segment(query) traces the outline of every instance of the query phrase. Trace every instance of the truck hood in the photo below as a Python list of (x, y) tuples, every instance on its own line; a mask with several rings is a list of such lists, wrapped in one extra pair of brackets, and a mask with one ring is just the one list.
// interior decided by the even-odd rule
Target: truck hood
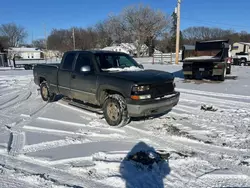
[(106, 76), (110, 76), (118, 78), (127, 80), (132, 81), (136, 83), (144, 83), (146, 84), (155, 83), (168, 81), (172, 81), (174, 78), (173, 74), (168, 72), (153, 70), (144, 70), (140, 71), (131, 71), (113, 72), (102, 72), (102, 74)]

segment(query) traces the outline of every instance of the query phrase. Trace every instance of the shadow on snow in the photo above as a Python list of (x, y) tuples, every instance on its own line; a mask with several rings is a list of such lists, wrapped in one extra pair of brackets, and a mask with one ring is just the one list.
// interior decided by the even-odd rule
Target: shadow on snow
[(121, 177), (125, 180), (126, 184), (126, 188), (149, 188), (147, 187), (154, 188), (164, 188), (164, 184), (163, 179), (170, 173), (170, 169), (167, 160), (152, 147), (148, 146), (145, 142), (138, 142), (127, 155), (121, 163), (120, 167), (120, 171)]

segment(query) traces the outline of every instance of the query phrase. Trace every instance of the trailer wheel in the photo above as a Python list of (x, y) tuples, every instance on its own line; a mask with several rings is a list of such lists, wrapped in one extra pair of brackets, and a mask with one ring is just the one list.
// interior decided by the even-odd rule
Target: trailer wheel
[(247, 62), (245, 58), (242, 58), (240, 61), (240, 65), (242, 66), (246, 66), (246, 62)]
[(118, 94), (113, 94), (115, 95), (109, 95), (105, 101), (103, 107), (103, 111), (106, 122), (111, 126), (115, 126), (120, 127), (125, 126), (130, 120), (130, 118), (128, 114), (126, 102), (122, 96)]
[(32, 66), (30, 65), (24, 65), (24, 69), (27, 70), (31, 70), (32, 68)]
[(48, 86), (47, 81), (43, 81), (40, 85), (40, 93), (43, 100), (47, 102), (51, 102), (55, 101), (56, 94), (51, 92)]

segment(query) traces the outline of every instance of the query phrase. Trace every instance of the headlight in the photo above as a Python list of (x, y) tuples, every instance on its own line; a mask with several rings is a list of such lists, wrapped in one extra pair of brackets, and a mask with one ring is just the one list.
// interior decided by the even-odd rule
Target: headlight
[(132, 89), (132, 91), (136, 92), (140, 92), (147, 91), (151, 88), (150, 87), (149, 85), (146, 85), (142, 86), (134, 86)]
[(132, 94), (131, 99), (136, 100), (141, 100), (150, 99), (151, 97), (151, 95), (133, 95)]

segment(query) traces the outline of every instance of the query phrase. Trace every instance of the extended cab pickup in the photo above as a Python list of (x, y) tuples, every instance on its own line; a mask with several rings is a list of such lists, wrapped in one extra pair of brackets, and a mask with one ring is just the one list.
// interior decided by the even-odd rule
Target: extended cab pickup
[(79, 101), (83, 104), (89, 106), (96, 106), (102, 111), (108, 124), (112, 126), (122, 126), (126, 124), (130, 121), (130, 117), (136, 117), (151, 116), (168, 112), (178, 103), (180, 93), (175, 91), (175, 86), (173, 74), (167, 72), (152, 70), (144, 70), (142, 65), (139, 65), (135, 60), (125, 53), (106, 51), (69, 51), (64, 54), (61, 64), (40, 64), (35, 66), (33, 71), (35, 83), (40, 86), (41, 96), (44, 101), (54, 101), (56, 95), (60, 94), (74, 101)]

